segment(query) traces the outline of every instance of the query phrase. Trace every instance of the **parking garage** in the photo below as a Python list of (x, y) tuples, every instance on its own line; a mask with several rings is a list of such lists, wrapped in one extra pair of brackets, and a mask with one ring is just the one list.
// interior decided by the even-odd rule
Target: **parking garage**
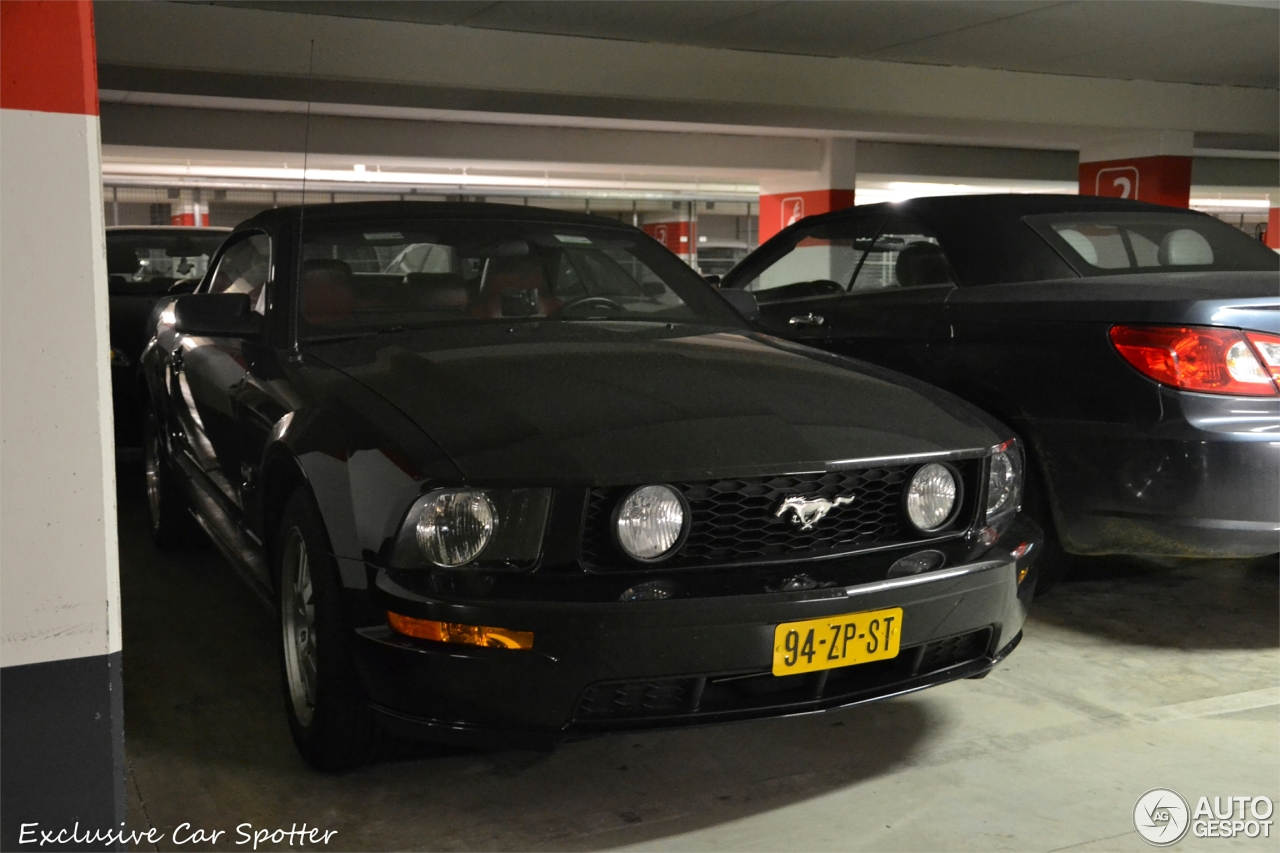
[[(1192, 266), (1180, 276), (1238, 274), (1200, 255), (1212, 244), (1280, 249), (1280, 12), (1271, 2), (40, 3), (3, 0), (0, 177), (3, 187), (3, 841), (7, 849), (390, 849), (1133, 850), (1154, 844), (1269, 849), (1279, 764), (1278, 517), (1224, 522), (1251, 483), (1276, 491), (1273, 327), (1280, 277), (1256, 290), (1214, 292), (1202, 314), (1116, 316), (1106, 354), (1130, 380), (1160, 389), (1160, 413), (1127, 429), (1118, 475), (1077, 456), (1054, 473), (1014, 454), (1008, 477), (1063, 477), (1076, 503), (1107, 507), (1107, 488), (1140, 502), (1167, 481), (1215, 507), (1180, 528), (1146, 526), (1136, 545), (1102, 523), (1073, 534), (1064, 505), (1036, 515), (1036, 491), (1015, 493), (1033, 526), (974, 525), (966, 534), (990, 571), (1005, 571), (1021, 626), (1011, 644), (984, 623), (985, 657), (969, 661), (958, 649), (981, 631), (901, 641), (912, 679), (840, 695), (834, 686), (893, 668), (883, 660), (789, 676), (784, 631), (756, 668), (689, 664), (629, 688), (604, 649), (625, 645), (652, 659), (677, 637), (712, 635), (715, 622), (629, 629), (582, 652), (599, 665), (556, 738), (462, 743), (385, 723), (365, 760), (339, 771), (316, 769), (287, 713), (290, 651), (280, 652), (282, 584), (271, 534), (190, 501), (191, 540), (163, 549), (144, 416), (160, 404), (144, 378), (145, 347), (116, 336), (123, 296), (157, 301), (210, 298), (222, 240), (244, 221), (284, 246), (296, 210), (323, 236), (347, 203), (380, 203), (402, 223), (443, 210), (555, 226), (488, 241), (372, 225), (272, 258), (272, 268), (434, 283), (517, 275), (528, 255), (587, 271), (591, 240), (669, 283), (638, 282), (635, 300), (654, 312), (752, 290), (755, 328), (800, 344), (709, 334), (663, 339), (686, 374), (646, 350), (556, 349), (554, 379), (516, 370), (467, 429), (397, 398), (361, 370), (405, 368), (407, 347), (341, 368), (365, 383), (345, 417), (409, 418), (459, 470), (499, 471), (485, 513), (539, 491), (509, 470), (530, 460), (568, 478), (581, 456), (542, 456), (519, 404), (608, 409), (569, 433), (610, 461), (651, 440), (654, 484), (626, 494), (630, 473), (580, 475), (584, 503), (566, 512), (559, 479), (531, 576), (547, 572), (559, 525), (621, 519), (636, 493), (664, 488), (681, 520), (660, 555), (633, 549), (623, 528), (571, 553), (574, 572), (600, 580), (609, 558), (692, 567), (620, 583), (609, 599), (651, 609), (700, 601), (690, 543), (710, 515), (698, 486), (772, 489), (759, 529), (821, 530), (870, 500), (864, 481), (845, 497), (839, 456), (828, 452), (826, 474), (769, 485), (790, 441), (838, 448), (845, 424), (822, 403), (781, 430), (745, 394), (782, 393), (770, 359), (831, 345), (838, 315), (781, 300), (782, 327), (766, 327), (771, 237), (818, 249), (838, 301), (848, 306), (876, 263), (880, 282), (908, 287), (901, 256), (938, 246), (952, 254), (950, 275), (925, 286), (977, 293), (945, 231), (914, 200), (948, 197), (1052, 197), (1130, 199), (1181, 225), (1156, 234), (1146, 262), (1131, 228), (1114, 266)], [(1224, 326), (1261, 373), (1236, 395), (1141, 370), (1113, 329)], [(903, 454), (903, 477), (955, 477), (935, 528), (902, 509), (921, 532), (943, 535), (982, 493), (994, 519), (999, 425), (986, 456)], [(1234, 400), (1229, 419), (1204, 430), (1248, 442), (1262, 453), (1210, 490), (1212, 451), (1169, 450), (1168, 407), (1193, 399)], [(850, 598), (901, 584), (901, 559), (871, 582), (854, 563), (890, 546), (845, 546), (849, 570), (787, 564), (756, 599), (848, 586)], [(359, 476), (412, 479), (413, 513), (440, 482), (421, 459), (384, 451), (376, 468), (358, 468), (365, 444), (315, 455), (349, 466), (350, 505), (395, 503)], [(1027, 216), (1076, 276), (1103, 275), (1111, 223), (1095, 211), (1059, 226)], [(409, 618), (382, 607), (381, 643), (459, 658), (458, 622), (438, 621), (430, 585)], [(468, 302), (471, 318), (523, 328), (576, 301), (512, 293)], [(234, 504), (271, 491), (273, 466), (241, 451), (218, 471)], [(141, 249), (119, 267), (113, 238), (214, 228), (209, 249)], [(933, 344), (892, 320), (873, 322), (873, 337), (903, 373)], [(969, 333), (956, 312), (944, 324), (952, 365), (1015, 331), (992, 321)], [(245, 347), (221, 367), (269, 395), (285, 374), (253, 370), (272, 358)], [(318, 506), (345, 579), (363, 558), (380, 590), (394, 586), (368, 550), (345, 552), (326, 506)], [(581, 726), (603, 684), (643, 725)], [(409, 383), (449, 394), (460, 378), (428, 347)], [(965, 424), (1014, 421), (1032, 404), (983, 396)], [(1061, 579), (1033, 597), (1046, 540), (1064, 545)], [(511, 656), (555, 631), (490, 629)], [(860, 217), (876, 224), (860, 238), (820, 229)], [(194, 349), (176, 400), (200, 397)], [(905, 415), (869, 448), (925, 429)], [(618, 424), (641, 402), (683, 412)], [(659, 384), (678, 375), (697, 385), (676, 403)], [(1081, 343), (1043, 360), (1094, 365)], [(987, 264), (1015, 260), (1013, 240), (981, 253)], [(550, 679), (508, 704), (550, 702)], [(503, 454), (484, 455), (463, 440), (492, 434)], [(282, 409), (267, 424), (283, 444), (294, 418)], [(332, 322), (302, 305), (289, 329)], [(890, 472), (890, 451), (846, 452)], [(1084, 317), (1083, 296), (1055, 303), (1063, 318)], [(909, 556), (958, 562), (958, 544)], [(445, 267), (414, 259), (419, 248), (448, 250)], [(842, 239), (861, 259), (837, 276)], [(534, 352), (537, 333), (493, 350)], [(780, 545), (761, 537), (741, 567)], [(928, 225), (891, 231), (899, 210)], [(580, 393), (565, 390), (579, 372), (598, 377)], [(574, 327), (626, 325), (585, 314)], [(1210, 550), (1194, 531), (1227, 530)], [(794, 686), (803, 702), (767, 704)]]

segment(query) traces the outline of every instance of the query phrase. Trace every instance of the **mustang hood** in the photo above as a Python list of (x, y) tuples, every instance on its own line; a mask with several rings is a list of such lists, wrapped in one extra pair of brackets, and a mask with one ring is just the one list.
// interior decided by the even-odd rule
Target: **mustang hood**
[(574, 482), (601, 485), (820, 470), (841, 460), (986, 447), (1002, 439), (985, 416), (950, 395), (896, 374), (748, 333), (681, 326), (611, 322), (530, 322), (514, 324), (454, 327), (373, 336), (339, 343), (310, 345), (307, 352), (372, 389), (411, 418), (448, 454), (470, 482), (501, 484)]

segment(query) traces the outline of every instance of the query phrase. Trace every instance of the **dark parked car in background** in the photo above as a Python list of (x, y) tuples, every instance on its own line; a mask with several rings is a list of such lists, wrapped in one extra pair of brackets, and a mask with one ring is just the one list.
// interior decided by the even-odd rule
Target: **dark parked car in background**
[(110, 357), (116, 446), (139, 447), (143, 444), (141, 413), (146, 399), (138, 368), (138, 360), (151, 334), (147, 322), (156, 301), (172, 292), (189, 292), (205, 273), (210, 259), (230, 229), (165, 226), (114, 226), (106, 228), (106, 245), (108, 273)]
[(1025, 440), (1029, 458), (1028, 509), (1046, 531), (1046, 548), (1037, 570), (1043, 590), (1068, 566), (1067, 553), (1255, 558), (1280, 552), (1280, 256), (1239, 231), (1204, 214), (1115, 199), (1060, 196), (1009, 195), (932, 198), (863, 206), (802, 220), (767, 241), (724, 279), (728, 294), (761, 330), (913, 375), (969, 399), (1012, 427)]
[(145, 458), (153, 534), (161, 545), (181, 544), (197, 523), (277, 607), (286, 713), (297, 747), (316, 766), (335, 769), (360, 762), (379, 731), (468, 743), (538, 742), (582, 733), (822, 711), (985, 674), (1017, 645), (1032, 584), (1026, 577), (1039, 532), (1020, 512), (1022, 455), (1012, 432), (971, 405), (896, 373), (754, 333), (720, 296), (677, 258), (637, 229), (586, 216), (500, 204), (359, 203), (272, 210), (243, 223), (225, 242), (195, 294), (162, 303), (144, 364), (152, 401)]

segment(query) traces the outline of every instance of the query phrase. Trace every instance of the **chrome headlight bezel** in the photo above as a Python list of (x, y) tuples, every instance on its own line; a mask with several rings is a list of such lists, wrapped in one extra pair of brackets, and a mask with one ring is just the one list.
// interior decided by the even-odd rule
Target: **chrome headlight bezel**
[[(648, 565), (659, 563), (669, 559), (679, 552), (688, 536), (691, 525), (691, 510), (685, 497), (678, 489), (666, 484), (647, 484), (630, 490), (618, 500), (611, 516), (610, 529), (614, 544), (625, 557), (636, 562)], [(664, 550), (651, 556), (646, 556), (635, 553), (627, 544), (627, 536), (623, 531), (623, 513), (629, 503), (646, 490), (660, 490), (667, 493), (678, 507), (680, 514), (680, 528), (669, 546)]]
[[(395, 568), (421, 568), (454, 570), (521, 571), (533, 568), (540, 557), (551, 501), (551, 489), (495, 489), (458, 487), (432, 490), (418, 497), (406, 512), (395, 541), (390, 565)], [(438, 553), (423, 538), (432, 534), (430, 513), (437, 511), (442, 501), (455, 500), (461, 495), (470, 495), (487, 506), (491, 522), (483, 543), (467, 559), (453, 563), (441, 561)]]
[[(927, 536), (940, 535), (953, 525), (960, 514), (964, 501), (963, 477), (957, 468), (945, 462), (928, 462), (921, 465), (913, 471), (902, 493), (902, 511), (908, 523), (918, 532)], [(912, 501), (918, 478), (934, 473), (939, 469), (949, 476), (954, 492), (952, 502), (945, 516), (941, 521), (931, 525), (922, 525), (913, 515)]]
[[(984, 491), (984, 517), (988, 525), (1010, 518), (1021, 510), (1025, 487), (1025, 462), (1021, 446), (1017, 439), (1010, 439), (992, 447), (984, 469), (985, 474)], [(997, 496), (994, 490), (1002, 484), (1001, 495)], [(1002, 470), (1006, 473), (1001, 477)], [(998, 478), (1004, 482), (999, 483)]]

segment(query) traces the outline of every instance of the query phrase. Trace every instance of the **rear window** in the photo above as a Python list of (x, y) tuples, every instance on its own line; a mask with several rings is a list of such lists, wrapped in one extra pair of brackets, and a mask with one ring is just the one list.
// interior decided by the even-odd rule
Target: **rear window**
[(1052, 214), (1026, 217), (1025, 221), (1043, 238), (1079, 273), (1084, 276), (1175, 271), (1259, 271), (1280, 270), (1280, 256), (1246, 234), (1213, 218), (1194, 214), (1130, 212), (1126, 213), (1092, 213)]

